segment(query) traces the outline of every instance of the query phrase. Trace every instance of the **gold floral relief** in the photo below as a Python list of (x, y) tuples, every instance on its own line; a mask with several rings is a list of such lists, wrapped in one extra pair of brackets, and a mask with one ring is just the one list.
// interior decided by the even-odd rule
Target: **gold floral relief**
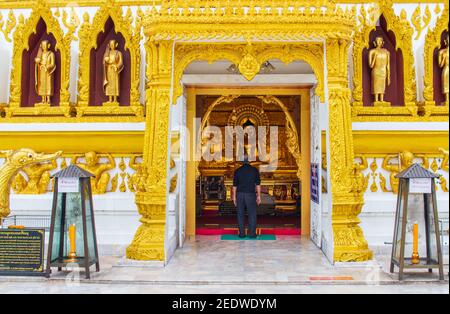
[(217, 43), (215, 44), (176, 44), (175, 51), (175, 61), (177, 65), (174, 74), (174, 92), (173, 103), (183, 94), (182, 76), (188, 65), (195, 61), (206, 61), (210, 63), (221, 60), (227, 60), (238, 66), (239, 69), (246, 78), (251, 80), (258, 74), (263, 63), (272, 59), (276, 59), (281, 60), (284, 64), (289, 64), (295, 61), (303, 61), (309, 64), (317, 78), (318, 84), (316, 91), (317, 95), (324, 101), (324, 78), (323, 45), (319, 43), (286, 44), (253, 43), (250, 45)]

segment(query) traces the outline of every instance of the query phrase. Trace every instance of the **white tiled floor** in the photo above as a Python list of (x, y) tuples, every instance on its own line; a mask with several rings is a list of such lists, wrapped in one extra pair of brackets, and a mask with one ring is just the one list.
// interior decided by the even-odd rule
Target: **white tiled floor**
[[(50, 281), (44, 279), (14, 278), (0, 278), (0, 293), (19, 291), (24, 287), (30, 293), (36, 292), (67, 293), (78, 291), (89, 293), (127, 292), (148, 293), (287, 293), (301, 293), (305, 292), (316, 293), (350, 292), (363, 293), (420, 293), (418, 292), (449, 293), (448, 276), (446, 283), (439, 283), (437, 273), (429, 274), (425, 272), (412, 274), (405, 277), (407, 284), (400, 285), (396, 282), (397, 276), (388, 273), (389, 254), (387, 249), (376, 249), (376, 260), (367, 263), (336, 266), (331, 265), (319, 249), (309, 240), (298, 237), (278, 237), (277, 241), (220, 241), (219, 237), (198, 237), (196, 241), (189, 242), (181, 249), (177, 250), (169, 265), (164, 268), (158, 267), (118, 267), (121, 261), (119, 257), (105, 256), (101, 258), (101, 273), (93, 273), (90, 282), (83, 280), (83, 273), (80, 274), (81, 283), (69, 281), (74, 277), (78, 278), (78, 274), (67, 272), (55, 273)], [(448, 274), (448, 266), (444, 273)]]

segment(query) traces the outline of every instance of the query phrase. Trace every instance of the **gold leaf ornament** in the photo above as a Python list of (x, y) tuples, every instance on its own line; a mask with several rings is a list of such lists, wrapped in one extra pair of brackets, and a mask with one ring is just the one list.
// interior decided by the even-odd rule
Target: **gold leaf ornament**
[(242, 75), (249, 81), (253, 80), (254, 77), (259, 73), (261, 69), (261, 65), (260, 64), (254, 55), (252, 47), (250, 43), (246, 48), (246, 53), (240, 63), (238, 67)]

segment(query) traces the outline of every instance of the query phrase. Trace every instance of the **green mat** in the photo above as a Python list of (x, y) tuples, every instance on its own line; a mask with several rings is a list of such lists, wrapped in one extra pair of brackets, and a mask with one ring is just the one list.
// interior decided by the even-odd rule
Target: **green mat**
[(274, 241), (276, 240), (276, 236), (274, 235), (261, 235), (256, 238), (257, 239), (252, 239), (248, 237), (244, 238), (240, 238), (236, 235), (222, 235), (221, 238), (222, 241)]

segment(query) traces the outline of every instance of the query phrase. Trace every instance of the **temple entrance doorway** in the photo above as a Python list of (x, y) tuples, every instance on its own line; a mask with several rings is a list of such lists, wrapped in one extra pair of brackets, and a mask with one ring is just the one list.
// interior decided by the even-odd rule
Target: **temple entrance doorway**
[[(255, 160), (251, 164), (260, 168), (262, 183), (262, 203), (258, 210), (258, 234), (303, 236), (310, 237), (312, 224), (320, 229), (320, 215), (316, 215), (316, 221), (311, 222), (311, 103), (314, 99), (314, 76), (310, 75), (308, 84), (281, 86), (218, 86), (186, 84), (186, 122), (189, 130), (198, 130), (191, 135), (190, 154), (195, 155), (196, 142), (205, 140), (205, 134), (201, 131), (208, 126), (218, 127), (223, 135), (221, 139), (222, 145), (214, 141), (212, 145), (200, 145), (202, 157), (206, 149), (213, 155), (218, 150), (222, 150), (222, 158), (218, 160), (187, 160), (186, 165), (186, 201), (183, 238), (192, 239), (197, 236), (214, 235), (237, 234), (236, 209), (231, 198), (234, 171), (243, 164), (236, 159), (237, 143), (233, 142), (233, 158), (227, 160), (225, 150), (225, 137), (226, 127), (257, 127), (265, 126), (267, 130), (266, 147), (266, 155), (270, 155), (270, 133), (276, 129), (277, 146), (276, 167), (270, 171), (261, 171), (270, 161), (261, 157), (264, 153), (259, 145), (254, 150)], [(243, 150), (251, 150), (248, 140), (244, 137)], [(319, 138), (315, 144), (322, 142)]]
[[(298, 176), (299, 166), (296, 158), (300, 157), (293, 144), (288, 138), (296, 139), (300, 137), (300, 113), (301, 95), (281, 95), (275, 96), (271, 93), (260, 95), (196, 95), (196, 118), (206, 122), (206, 128), (216, 127), (221, 133), (217, 141), (206, 129), (202, 137), (202, 158), (199, 162), (196, 180), (196, 235), (214, 235), (237, 234), (236, 221), (237, 210), (232, 200), (233, 174), (243, 163), (238, 157), (239, 151), (249, 156), (251, 165), (259, 169), (262, 182), (262, 204), (257, 208), (258, 222), (257, 234), (286, 235), (301, 235), (301, 184)], [(234, 138), (230, 143), (233, 154), (231, 158), (226, 157), (226, 137), (231, 128), (236, 130)], [(245, 132), (241, 142), (238, 138), (237, 131), (238, 126)], [(286, 126), (288, 119), (294, 121), (294, 127)], [(216, 157), (216, 153), (222, 153), (212, 160), (207, 155)], [(283, 109), (278, 102), (284, 104)], [(212, 141), (208, 146), (208, 140)]]

